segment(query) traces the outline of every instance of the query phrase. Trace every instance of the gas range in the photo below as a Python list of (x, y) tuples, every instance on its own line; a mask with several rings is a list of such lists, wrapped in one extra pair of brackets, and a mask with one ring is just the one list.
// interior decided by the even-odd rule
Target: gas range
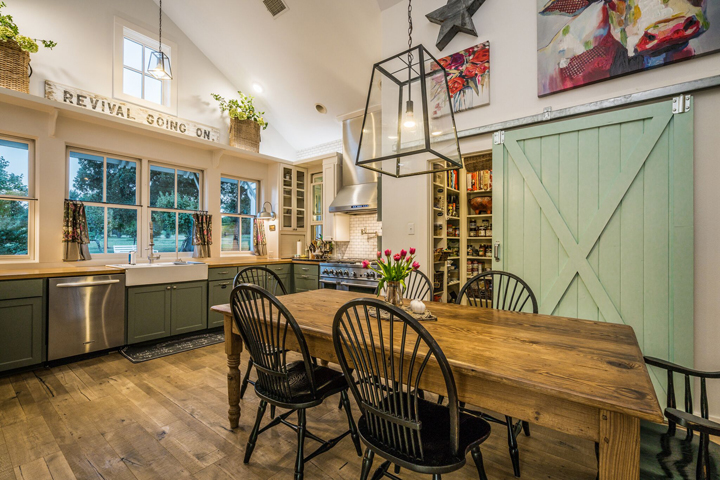
[(374, 292), (379, 281), (375, 272), (371, 270), (362, 268), (362, 260), (350, 259), (343, 259), (320, 263), (319, 268), (320, 280), (321, 288), (330, 288), (338, 290), (344, 290), (364, 292)]

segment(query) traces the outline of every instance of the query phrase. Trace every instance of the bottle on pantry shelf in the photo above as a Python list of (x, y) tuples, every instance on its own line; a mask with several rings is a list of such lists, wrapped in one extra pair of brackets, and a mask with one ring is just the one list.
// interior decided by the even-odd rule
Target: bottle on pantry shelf
[(492, 237), (492, 224), (489, 224), (489, 226), (486, 232), (486, 234), (488, 237)]

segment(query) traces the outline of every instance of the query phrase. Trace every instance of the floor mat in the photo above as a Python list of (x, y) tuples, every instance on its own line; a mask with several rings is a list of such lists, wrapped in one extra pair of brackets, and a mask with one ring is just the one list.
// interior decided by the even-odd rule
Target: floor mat
[(207, 333), (166, 341), (151, 345), (135, 346), (127, 346), (120, 350), (120, 353), (133, 363), (139, 363), (171, 355), (224, 342), (224, 333)]

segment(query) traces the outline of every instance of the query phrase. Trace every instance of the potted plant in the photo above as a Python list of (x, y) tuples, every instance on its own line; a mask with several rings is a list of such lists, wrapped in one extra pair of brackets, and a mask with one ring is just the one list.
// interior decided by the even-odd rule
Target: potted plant
[(254, 98), (246, 95), (239, 91), (240, 100), (232, 99), (228, 100), (217, 94), (212, 94), (212, 97), (219, 102), (220, 110), (228, 113), (230, 120), (229, 142), (231, 146), (255, 152), (259, 152), (260, 137), (260, 128), (267, 129), (268, 123), (263, 119), (264, 112), (257, 112), (253, 104)]
[(39, 40), (20, 35), (19, 30), (11, 15), (2, 15), (2, 8), (6, 8), (6, 4), (0, 1), (0, 86), (29, 94), (29, 79), (31, 68), (29, 72), (30, 53), (36, 53), (39, 48), (37, 41), (42, 43), (47, 48), (52, 49), (58, 44), (48, 40)]
[(364, 260), (362, 263), (363, 268), (372, 270), (378, 274), (380, 278), (378, 289), (378, 295), (386, 285), (386, 302), (396, 306), (402, 306), (403, 302), (403, 291), (406, 287), (405, 280), (412, 270), (419, 270), (420, 264), (416, 261), (414, 261), (416, 249), (410, 247), (409, 252), (403, 249), (397, 254), (393, 256), (390, 249), (385, 250), (385, 259), (380, 251), (377, 252), (377, 268), (374, 268), (370, 261)]

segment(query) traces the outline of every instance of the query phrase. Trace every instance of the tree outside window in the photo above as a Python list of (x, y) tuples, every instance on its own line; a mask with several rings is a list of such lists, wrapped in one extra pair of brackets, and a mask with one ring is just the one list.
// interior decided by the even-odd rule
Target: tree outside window
[(153, 240), (155, 252), (193, 252), (192, 233), (194, 223), (192, 217), (192, 211), (200, 210), (201, 186), (201, 176), (200, 172), (158, 165), (150, 165), (150, 182), (149, 186), (150, 198), (151, 219), (153, 223)]
[(221, 252), (249, 252), (253, 250), (253, 220), (258, 210), (257, 204), (259, 188), (258, 182), (228, 177), (221, 177), (221, 207), (222, 219)]
[(11, 257), (28, 256), (30, 252), (30, 231), (31, 209), (30, 200), (23, 200), (23, 198), (30, 198), (30, 144), (0, 138), (0, 257), (6, 256)]
[(89, 249), (92, 254), (113, 253), (123, 253), (137, 250), (138, 228), (137, 161), (108, 157), (103, 155), (73, 151), (69, 152), (69, 177), (68, 198), (85, 202), (90, 242)]

